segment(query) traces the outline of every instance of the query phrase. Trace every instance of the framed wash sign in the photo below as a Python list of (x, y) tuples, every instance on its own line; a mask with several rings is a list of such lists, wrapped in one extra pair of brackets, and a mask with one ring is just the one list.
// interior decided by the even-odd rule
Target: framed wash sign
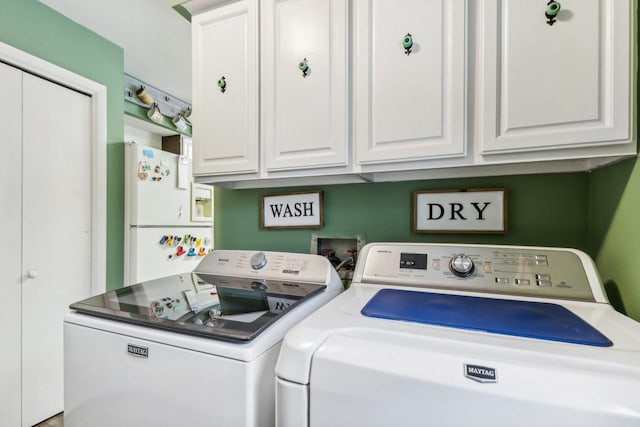
[(266, 195), (262, 197), (261, 217), (261, 224), (262, 228), (320, 228), (324, 226), (323, 209), (323, 191), (313, 191), (311, 192), (305, 192), (271, 195)]
[(507, 189), (470, 189), (468, 190), (427, 191), (419, 191), (414, 193), (414, 231), (420, 233), (458, 233), (481, 234), (506, 234), (508, 229), (507, 212)]

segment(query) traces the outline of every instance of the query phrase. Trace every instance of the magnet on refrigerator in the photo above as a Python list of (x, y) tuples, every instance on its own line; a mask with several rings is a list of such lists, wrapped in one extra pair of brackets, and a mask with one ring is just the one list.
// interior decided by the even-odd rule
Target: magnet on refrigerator
[[(202, 189), (208, 190), (213, 196), (213, 187), (202, 184), (194, 184), (191, 173), (191, 163), (188, 157), (135, 143), (126, 143), (125, 148), (125, 210), (126, 214), (125, 235), (125, 286), (153, 279), (192, 271), (201, 259), (200, 253), (195, 246), (198, 241), (202, 244), (203, 255), (213, 249), (213, 217), (205, 218), (201, 215), (194, 216), (193, 206), (199, 204), (192, 199), (202, 193)], [(188, 181), (185, 186), (185, 176)], [(197, 190), (191, 187), (197, 185)]]

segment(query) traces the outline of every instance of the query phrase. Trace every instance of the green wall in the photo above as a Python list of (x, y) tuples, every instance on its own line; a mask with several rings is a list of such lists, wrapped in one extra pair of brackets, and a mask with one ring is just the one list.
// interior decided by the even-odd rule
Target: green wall
[(123, 161), (124, 103), (123, 91), (124, 79), (124, 54), (121, 48), (79, 25), (36, 0), (0, 0), (0, 41), (104, 85), (108, 88), (107, 101), (107, 189), (108, 193), (107, 200), (108, 211), (107, 218), (107, 287), (111, 289), (122, 286), (124, 231)]
[(635, 158), (592, 172), (590, 179), (591, 233), (590, 251), (596, 262), (602, 279), (612, 304), (620, 311), (640, 321), (640, 279), (637, 268), (640, 258), (640, 165)]
[[(619, 311), (635, 319), (640, 321), (640, 278), (636, 270), (640, 253), (640, 164), (637, 157), (607, 167), (595, 170), (590, 176), (590, 253), (594, 259), (612, 305)], [(640, 128), (638, 101), (640, 97), (640, 86), (637, 73), (637, 49), (636, 51), (636, 76), (636, 98), (631, 100), (636, 107), (636, 136)], [(640, 9), (637, 9), (636, 24), (640, 21)], [(638, 36), (636, 43), (640, 41)]]
[[(255, 249), (309, 252), (311, 234), (316, 233), (320, 235), (324, 233), (364, 234), (366, 241), (457, 242), (559, 246), (566, 246), (588, 250), (588, 176), (584, 173), (566, 174), (547, 174), (389, 183), (353, 184), (289, 189), (235, 190), (216, 189), (215, 204), (215, 243), (217, 248), (234, 249)], [(417, 234), (412, 231), (413, 191), (438, 189), (495, 188), (505, 187), (508, 191), (509, 221), (509, 232), (505, 235)], [(263, 195), (274, 194), (303, 189), (320, 189), (324, 191), (324, 213), (325, 225), (322, 229), (288, 230), (260, 230), (260, 200)]]

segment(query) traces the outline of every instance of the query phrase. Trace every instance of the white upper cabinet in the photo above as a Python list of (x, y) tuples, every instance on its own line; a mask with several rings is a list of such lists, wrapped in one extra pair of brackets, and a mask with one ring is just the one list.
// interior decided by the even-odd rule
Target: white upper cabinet
[[(194, 57), (194, 170), (200, 182), (212, 182), (237, 188), (394, 180), (407, 180), (589, 170), (636, 153), (636, 0), (627, 0), (415, 0), (197, 0), (216, 8), (193, 15)], [(226, 91), (217, 86), (223, 76)]]
[[(553, 149), (580, 149), (605, 145), (626, 145), (629, 153), (635, 152), (635, 142), (631, 143), (630, 104), (632, 97), (632, 66), (634, 53), (631, 49), (633, 33), (631, 29), (634, 13), (629, 0), (561, 0), (558, 14), (556, 2), (500, 0), (482, 0), (478, 6), (478, 27), (477, 130), (477, 138), (480, 153), (484, 155)], [(591, 155), (590, 150), (582, 150), (585, 157)], [(573, 157), (581, 157), (580, 152), (574, 151)]]
[(261, 68), (262, 142), (264, 150), (265, 171), (303, 170), (312, 168), (345, 167), (349, 164), (348, 89), (348, 24), (349, 0), (263, 0), (261, 4)]
[(193, 175), (218, 175), (248, 173), (257, 173), (259, 169), (259, 79), (258, 56), (258, 0), (243, 0), (196, 15), (192, 17), (193, 63)]
[(466, 68), (466, 0), (460, 0), (375, 0), (357, 0), (355, 4), (354, 91), (354, 124), (357, 162), (362, 165), (399, 161), (415, 161), (438, 158), (461, 156), (465, 154)]

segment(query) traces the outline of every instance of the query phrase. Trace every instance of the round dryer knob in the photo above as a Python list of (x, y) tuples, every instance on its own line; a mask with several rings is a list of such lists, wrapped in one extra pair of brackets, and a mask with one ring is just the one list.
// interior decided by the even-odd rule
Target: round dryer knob
[(455, 255), (451, 260), (449, 264), (450, 271), (455, 275), (459, 277), (468, 277), (473, 273), (474, 269), (474, 264), (470, 257), (463, 255)]
[(267, 263), (267, 259), (266, 255), (262, 252), (258, 252), (252, 256), (250, 261), (251, 265), (251, 266), (254, 270), (258, 270), (264, 267)]

